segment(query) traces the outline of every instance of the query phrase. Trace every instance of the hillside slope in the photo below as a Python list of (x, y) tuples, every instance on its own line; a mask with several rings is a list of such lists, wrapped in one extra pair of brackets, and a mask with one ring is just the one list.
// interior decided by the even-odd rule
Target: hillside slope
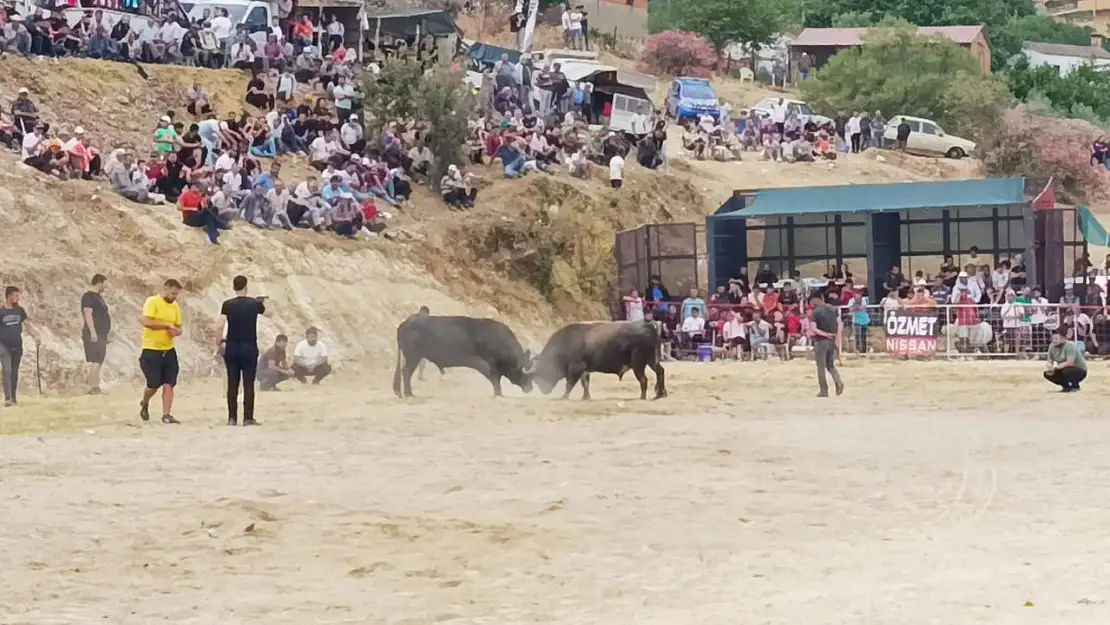
[[(26, 288), (25, 306), (47, 333), (42, 361), (48, 384), (62, 383), (76, 376), (81, 359), (78, 301), (92, 273), (107, 274), (116, 327), (106, 369), (107, 379), (135, 375), (140, 303), (171, 276), (185, 282), (186, 331), (180, 342), (185, 373), (206, 374), (219, 365), (211, 355), (219, 328), (218, 303), (229, 295), (230, 277), (240, 272), (252, 278), (255, 293), (268, 295), (273, 316), (263, 323), (265, 339), (279, 331), (296, 336), (308, 325), (320, 326), (338, 358), (375, 365), (392, 364), (395, 324), (424, 304), (436, 312), (498, 316), (510, 323), (530, 341), (537, 341), (561, 321), (603, 318), (615, 270), (613, 232), (653, 221), (692, 221), (711, 212), (737, 188), (974, 177), (977, 164), (872, 153), (845, 156), (834, 164), (790, 165), (762, 162), (751, 156), (741, 163), (684, 162), (675, 137), (670, 144), (674, 156), (670, 173), (648, 172), (630, 162), (624, 190), (610, 190), (601, 167), (590, 181), (538, 174), (523, 180), (502, 180), (496, 167), (478, 171), (488, 181), (473, 212), (449, 212), (430, 191), (418, 188), (413, 209), (395, 216), (390, 225), (405, 232), (404, 242), (353, 242), (307, 232), (261, 232), (242, 224), (221, 238), (224, 246), (205, 246), (199, 233), (183, 226), (172, 207), (142, 207), (122, 200), (101, 183), (53, 181), (23, 166), (11, 155), (0, 155), (0, 244), (6, 252), (0, 280)], [(219, 114), (240, 110), (246, 73), (173, 67), (146, 67), (148, 81), (132, 65), (68, 59), (56, 63), (1, 57), (0, 97), (12, 97), (22, 85), (29, 88), (45, 119), (67, 130), (81, 124), (102, 150), (125, 144), (146, 151), (157, 118), (170, 109), (180, 111), (184, 92), (195, 79), (210, 92)], [(304, 164), (285, 159), (290, 177), (306, 175)]]

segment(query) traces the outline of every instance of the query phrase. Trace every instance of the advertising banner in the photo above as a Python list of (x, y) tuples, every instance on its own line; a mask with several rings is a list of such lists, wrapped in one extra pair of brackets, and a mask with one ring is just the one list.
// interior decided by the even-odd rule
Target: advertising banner
[(897, 357), (933, 357), (937, 349), (937, 338), (939, 327), (940, 312), (934, 309), (910, 310), (892, 310), (888, 312), (885, 320), (886, 334), (886, 352)]

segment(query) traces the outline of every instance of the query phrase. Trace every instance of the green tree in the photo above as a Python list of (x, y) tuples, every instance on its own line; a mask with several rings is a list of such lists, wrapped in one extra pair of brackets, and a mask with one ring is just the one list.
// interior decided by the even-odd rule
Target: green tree
[(672, 0), (657, 2), (649, 12), (649, 29), (654, 33), (670, 30), (694, 32), (702, 36), (720, 53), (731, 44), (744, 44), (754, 49), (768, 44), (788, 26), (789, 16), (784, 0)]
[(1061, 76), (1056, 68), (1051, 66), (1031, 67), (1023, 60), (1006, 73), (1006, 80), (1011, 91), (1016, 97), (1024, 102), (1048, 101), (1056, 111), (1065, 116), (1079, 117), (1093, 121), (1092, 117), (1098, 120), (1110, 120), (1110, 77), (1087, 66), (1080, 67), (1066, 76)]
[(372, 140), (378, 139), (388, 122), (420, 121), (426, 128), (423, 140), (435, 158), (430, 174), (432, 185), (436, 187), (440, 178), (449, 165), (460, 163), (464, 156), (463, 147), (468, 133), (467, 114), (475, 107), (475, 100), (461, 74), (440, 66), (434, 66), (426, 72), (415, 59), (396, 58), (387, 60), (376, 77), (368, 73), (364, 80), (364, 108), (367, 114), (364, 123), (367, 137)]
[(819, 71), (816, 78), (802, 83), (803, 94), (812, 105), (829, 114), (841, 111), (883, 111), (885, 115), (905, 114), (933, 119), (951, 132), (973, 137), (994, 122), (1011, 99), (1004, 83), (999, 78), (982, 73), (977, 61), (968, 50), (942, 37), (921, 37), (908, 28), (878, 29), (867, 35), (863, 46), (838, 53)]
[(1036, 15), (1034, 0), (825, 0), (820, 3), (808, 3), (804, 25), (811, 27), (830, 27), (838, 15), (870, 13), (877, 22), (885, 17), (897, 18), (921, 26), (984, 25), (989, 29), (1003, 25), (1011, 18)]

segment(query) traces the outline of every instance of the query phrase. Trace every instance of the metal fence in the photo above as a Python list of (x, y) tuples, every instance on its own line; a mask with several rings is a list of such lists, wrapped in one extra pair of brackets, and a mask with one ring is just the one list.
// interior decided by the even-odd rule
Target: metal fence
[[(987, 305), (955, 305), (885, 308), (880, 304), (853, 310), (840, 306), (843, 327), (841, 353), (844, 358), (963, 359), (1044, 358), (1054, 330), (1064, 328), (1067, 339), (1079, 342), (1088, 357), (1110, 357), (1110, 310), (1105, 306), (1084, 306), (1056, 303), (1014, 303)], [(803, 307), (760, 315), (770, 331), (767, 341), (753, 347), (750, 331), (740, 328), (741, 337), (737, 338), (737, 326), (726, 327), (734, 312), (740, 324), (750, 327), (756, 308), (746, 304), (708, 302), (705, 307), (708, 312), (704, 331), (695, 334), (682, 331), (682, 304), (678, 302), (649, 303), (645, 306), (663, 326), (664, 341), (671, 358), (700, 359), (804, 356), (812, 346), (811, 323)]]
[(658, 275), (674, 296), (681, 296), (692, 288), (704, 289), (706, 284), (705, 267), (705, 226), (699, 223), (673, 223), (669, 224), (647, 224), (634, 229), (620, 232), (615, 235), (615, 254), (618, 267), (617, 286), (621, 294), (644, 289), (653, 275)]

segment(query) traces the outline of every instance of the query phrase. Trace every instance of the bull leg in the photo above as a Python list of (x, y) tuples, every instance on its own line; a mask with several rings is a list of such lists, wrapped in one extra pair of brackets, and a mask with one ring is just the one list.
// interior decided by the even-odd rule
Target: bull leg
[(496, 374), (491, 374), (487, 377), (493, 386), (494, 390), (494, 397), (502, 397), (501, 376)]
[(581, 398), (584, 402), (591, 399), (590, 390), (590, 376), (589, 372), (585, 372), (581, 377), (581, 380), (583, 388), (583, 394)]
[(417, 362), (407, 361), (406, 360), (402, 374), (403, 388), (404, 397), (414, 397), (411, 385), (412, 378), (419, 364), (419, 359)]
[(665, 375), (663, 367), (657, 361), (649, 364), (656, 376), (656, 383), (655, 388), (656, 392), (655, 399), (659, 399), (667, 396), (667, 392), (665, 388)]
[(486, 361), (479, 359), (473, 359), (467, 366), (477, 371), (489, 380), (493, 387), (494, 397), (502, 397), (501, 376), (499, 372), (495, 370), (495, 367), (491, 367)]
[(567, 372), (565, 379), (565, 389), (564, 393), (560, 399), (564, 400), (568, 399), (571, 392), (578, 382), (581, 377), (581, 374), (575, 371)]
[(640, 385), (641, 393), (640, 400), (645, 400), (648, 386), (648, 380), (645, 373), (646, 367), (643, 363), (638, 363), (633, 369), (635, 376)]

